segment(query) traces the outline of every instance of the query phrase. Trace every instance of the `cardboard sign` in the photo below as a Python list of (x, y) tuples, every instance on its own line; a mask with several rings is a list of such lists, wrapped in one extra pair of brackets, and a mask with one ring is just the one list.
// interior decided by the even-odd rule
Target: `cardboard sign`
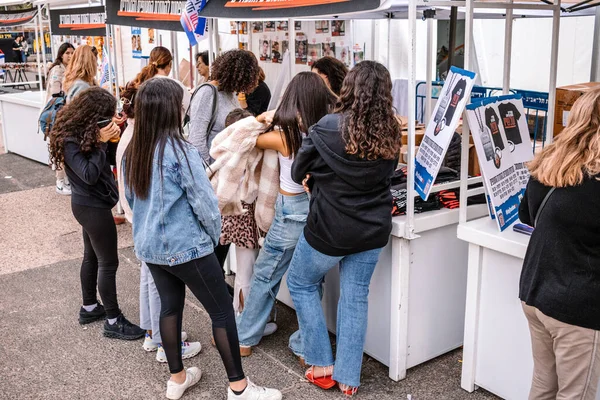
[(499, 97), (488, 98), (467, 106), (468, 119), (491, 208), (501, 232), (517, 220), (519, 205), (524, 193), (529, 177), (529, 173), (526, 164), (533, 156), (526, 112), (520, 95), (512, 95)]
[(427, 200), (442, 164), (449, 145), (460, 120), (465, 107), (470, 100), (470, 94), (476, 77), (475, 73), (457, 68), (452, 66), (426, 129), (424, 137), (416, 157), (415, 182), (415, 188), (423, 200)]

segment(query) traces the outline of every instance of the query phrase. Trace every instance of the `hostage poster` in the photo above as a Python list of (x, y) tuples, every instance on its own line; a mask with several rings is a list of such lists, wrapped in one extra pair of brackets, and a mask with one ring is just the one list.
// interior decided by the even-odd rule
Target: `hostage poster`
[(427, 200), (442, 164), (449, 145), (460, 120), (465, 107), (470, 100), (470, 95), (476, 76), (474, 72), (452, 67), (441, 92), (440, 96), (432, 113), (432, 117), (427, 126), (425, 134), (416, 156), (415, 183), (415, 188), (423, 200)]
[(518, 209), (530, 175), (525, 164), (533, 158), (528, 126), (522, 100), (520, 94), (507, 96), (488, 98), (467, 106), (468, 119), (484, 181), (489, 197), (491, 207), (500, 231), (504, 230), (518, 219)]

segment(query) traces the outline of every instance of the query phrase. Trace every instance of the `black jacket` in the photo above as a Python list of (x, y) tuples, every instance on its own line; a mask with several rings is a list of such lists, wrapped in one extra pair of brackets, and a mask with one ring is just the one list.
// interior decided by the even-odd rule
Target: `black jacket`
[(304, 140), (292, 166), (292, 179), (300, 184), (307, 173), (312, 175), (310, 209), (304, 234), (307, 241), (315, 250), (330, 256), (342, 256), (383, 247), (387, 244), (392, 226), (392, 196), (390, 192), (391, 178), (397, 165), (397, 160), (380, 160), (368, 161), (346, 153), (340, 129), (342, 116), (338, 113), (326, 116), (313, 126)]
[(118, 203), (118, 189), (106, 155), (106, 144), (102, 144), (101, 148), (95, 149), (92, 153), (87, 156), (81, 153), (79, 143), (73, 138), (67, 138), (64, 144), (64, 157), (65, 171), (70, 182), (72, 190), (72, 202), (76, 204), (91, 207), (112, 209)]
[[(600, 330), (600, 182), (594, 178), (587, 178), (581, 185), (573, 187), (557, 188), (550, 196), (539, 217), (528, 247), (520, 279), (520, 299), (529, 305), (537, 308), (546, 315), (565, 323), (595, 330)], [(533, 225), (540, 206), (550, 188), (531, 178), (520, 206), (519, 217), (524, 224)]]

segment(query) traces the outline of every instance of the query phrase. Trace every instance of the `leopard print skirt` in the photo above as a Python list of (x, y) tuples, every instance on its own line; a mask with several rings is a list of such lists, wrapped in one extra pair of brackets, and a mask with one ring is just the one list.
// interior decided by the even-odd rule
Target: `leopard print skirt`
[(220, 242), (222, 245), (233, 244), (238, 247), (253, 249), (258, 249), (259, 230), (255, 221), (255, 203), (249, 204), (242, 202), (243, 208), (247, 211), (243, 214), (234, 216), (222, 216), (222, 232), (220, 238)]

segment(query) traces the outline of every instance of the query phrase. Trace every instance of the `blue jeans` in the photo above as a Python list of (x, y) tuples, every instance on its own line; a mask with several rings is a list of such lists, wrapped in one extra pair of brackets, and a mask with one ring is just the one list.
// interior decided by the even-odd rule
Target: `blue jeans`
[(286, 196), (279, 193), (276, 204), (274, 220), (266, 236), (264, 244), (254, 265), (254, 270), (248, 296), (244, 301), (244, 309), (237, 317), (237, 326), (240, 345), (245, 346), (255, 346), (260, 342), (278, 293), (282, 278), (288, 268), (298, 240), (305, 226), (309, 208), (308, 195), (304, 193), (294, 196)]
[[(340, 383), (355, 387), (359, 387), (364, 344), (367, 326), (369, 286), (381, 249), (370, 250), (346, 256), (336, 257), (325, 255), (312, 248), (302, 235), (298, 241), (288, 274), (287, 283), (297, 314), (302, 337), (305, 360), (308, 365), (325, 366), (335, 365), (333, 379)], [(319, 287), (326, 273), (339, 263), (340, 295), (337, 312), (337, 347), (335, 363), (324, 315), (320, 300)]]
[(152, 342), (155, 344), (160, 344), (162, 340), (161, 338), (159, 325), (161, 308), (161, 302), (158, 291), (154, 282), (153, 277), (146, 263), (142, 262), (140, 274), (140, 327), (143, 329), (152, 331)]

